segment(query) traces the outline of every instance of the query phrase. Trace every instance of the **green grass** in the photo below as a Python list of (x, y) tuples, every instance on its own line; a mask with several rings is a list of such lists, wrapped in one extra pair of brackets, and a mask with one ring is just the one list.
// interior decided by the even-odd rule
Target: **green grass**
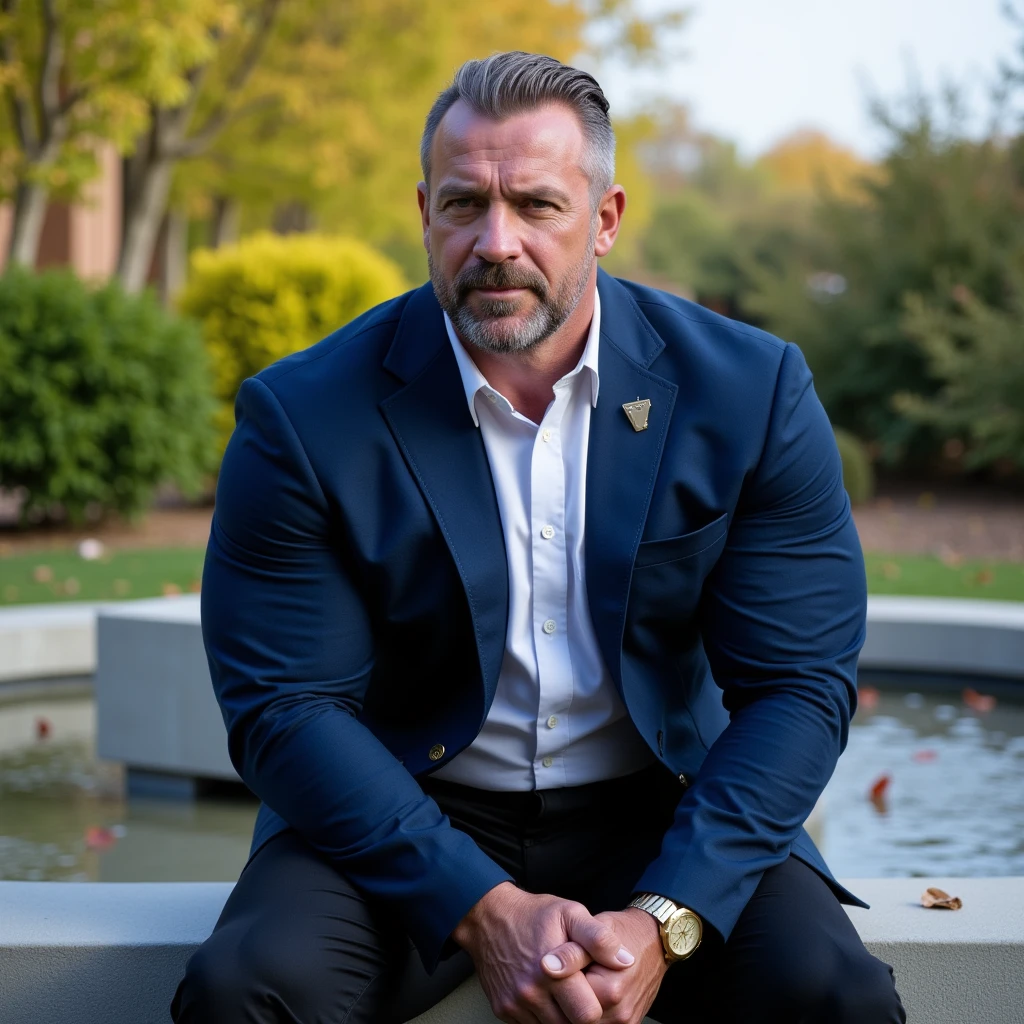
[[(158, 596), (176, 588), (183, 593), (199, 588), (204, 552), (200, 547), (111, 551), (99, 561), (82, 560), (73, 549), (0, 557), (0, 607), (22, 604), (71, 600), (109, 600)], [(932, 556), (887, 555), (871, 553), (866, 556), (869, 591), (874, 594), (981, 598), (1024, 602), (1024, 564), (992, 561), (967, 561), (953, 567)]]
[(43, 551), (31, 554), (0, 557), (0, 608), (20, 604), (62, 601), (97, 601), (160, 596), (168, 592), (188, 592), (199, 588), (204, 555), (204, 548), (156, 548), (158, 549), (110, 550), (99, 560), (87, 561), (81, 558), (74, 549)]
[(950, 565), (933, 556), (921, 555), (889, 555), (870, 553), (866, 555), (868, 587), (870, 594), (889, 595), (950, 597), (996, 600), (1024, 601), (1024, 563), (1005, 562), (982, 560), (966, 561), (958, 565)]

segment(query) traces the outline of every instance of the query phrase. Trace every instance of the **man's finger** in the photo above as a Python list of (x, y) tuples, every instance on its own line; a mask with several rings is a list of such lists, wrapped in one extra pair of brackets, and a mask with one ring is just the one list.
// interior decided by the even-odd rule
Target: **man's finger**
[(587, 979), (582, 973), (577, 972), (553, 985), (551, 991), (559, 1007), (571, 1024), (598, 1024), (603, 1014), (603, 1008)]
[(631, 966), (634, 961), (633, 953), (624, 947), (615, 931), (607, 924), (593, 917), (582, 907), (580, 912), (572, 912), (567, 916), (566, 929), (569, 939), (582, 946), (594, 961), (611, 969), (622, 970)]
[(593, 962), (593, 957), (578, 943), (571, 940), (560, 945), (546, 954), (542, 959), (541, 964), (545, 974), (552, 978), (565, 978), (578, 972)]

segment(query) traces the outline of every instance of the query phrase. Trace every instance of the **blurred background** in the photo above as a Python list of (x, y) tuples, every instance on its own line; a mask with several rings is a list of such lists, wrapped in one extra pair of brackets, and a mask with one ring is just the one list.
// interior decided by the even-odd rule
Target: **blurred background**
[[(419, 136), (428, 106), (462, 60), (509, 48), (542, 51), (594, 71), (610, 96), (618, 141), (618, 179), (629, 193), (625, 227), (605, 267), (771, 331), (802, 347), (837, 435), (873, 594), (1024, 601), (1024, 7), (984, 0), (863, 0), (859, 3), (722, 0), (358, 0), (0, 0), (0, 615), (39, 605), (120, 601), (198, 592), (219, 459), (233, 423), (232, 401), (242, 379), (427, 277), (415, 200)], [(819, 837), (839, 873), (918, 873), (949, 866), (991, 874), (1024, 874), (1024, 707), (1013, 694), (981, 692), (969, 679), (919, 691), (919, 685), (865, 683), (861, 712)], [(243, 860), (254, 808), (223, 795), (199, 804), (127, 803), (122, 779), (94, 753), (95, 709), (88, 689), (58, 697), (0, 683), (0, 878), (234, 877)]]

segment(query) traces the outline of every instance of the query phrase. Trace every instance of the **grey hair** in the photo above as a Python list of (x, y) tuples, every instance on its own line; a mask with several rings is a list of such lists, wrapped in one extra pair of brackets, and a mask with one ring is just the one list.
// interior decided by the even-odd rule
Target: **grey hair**
[(594, 207), (615, 180), (615, 136), (609, 118), (609, 104), (597, 80), (585, 71), (563, 64), (550, 56), (519, 51), (495, 53), (484, 59), (467, 61), (457, 71), (452, 82), (438, 97), (429, 111), (421, 141), (420, 156), (424, 178), (429, 188), (431, 146), (439, 124), (449, 109), (460, 99), (481, 115), (500, 121), (547, 103), (562, 103), (571, 108), (579, 119), (585, 143), (582, 168), (590, 183), (591, 202)]

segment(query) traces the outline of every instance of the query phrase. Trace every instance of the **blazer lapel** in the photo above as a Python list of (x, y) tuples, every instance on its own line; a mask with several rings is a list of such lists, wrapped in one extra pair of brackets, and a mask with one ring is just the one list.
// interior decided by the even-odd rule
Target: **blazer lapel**
[[(621, 658), (625, 616), (634, 559), (641, 539), (677, 393), (677, 386), (647, 369), (664, 347), (626, 290), (605, 272), (599, 272), (598, 285), (601, 301), (601, 335), (599, 355), (600, 390), (598, 404), (592, 411), (587, 465), (585, 558), (588, 598), (595, 633), (607, 667), (621, 694), (622, 688)], [(635, 431), (621, 405), (639, 399), (651, 400), (647, 430)]]
[(381, 402), (382, 413), (438, 523), (462, 580), (472, 617), (484, 690), (484, 713), (491, 705), (504, 653), (508, 610), (508, 580), (504, 538), (490, 470), (481, 436), (470, 415), (459, 371), (431, 285), (426, 285), (413, 294), (406, 306), (384, 365), (407, 385)]

